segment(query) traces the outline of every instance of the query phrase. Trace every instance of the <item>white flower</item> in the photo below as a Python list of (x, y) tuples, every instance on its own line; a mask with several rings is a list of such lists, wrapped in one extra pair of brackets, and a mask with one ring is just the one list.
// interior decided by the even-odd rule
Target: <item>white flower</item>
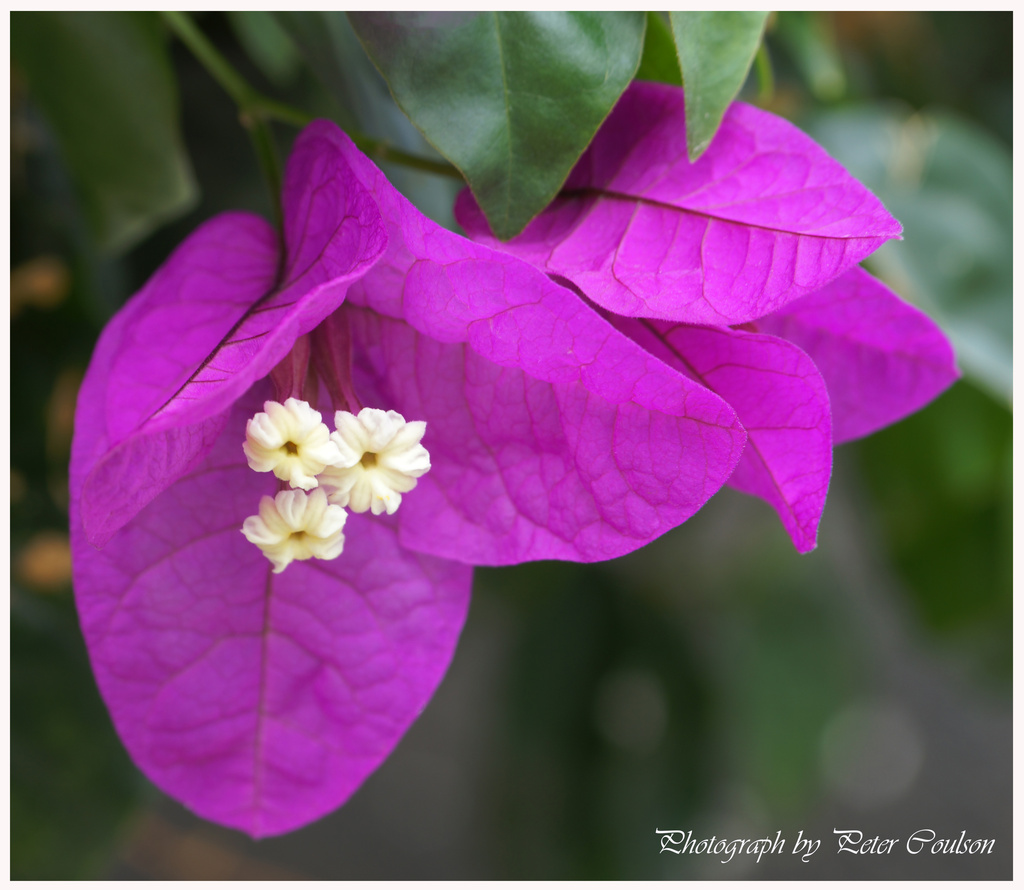
[(300, 490), (287, 490), (279, 492), (275, 497), (264, 496), (261, 500), (258, 515), (250, 516), (243, 523), (242, 532), (250, 542), (257, 545), (274, 565), (273, 573), (281, 573), (293, 560), (320, 559), (334, 559), (342, 553), (344, 542), (343, 529), (347, 516), (340, 506), (330, 505), (323, 490), (317, 489), (308, 494)]
[(260, 472), (273, 472), (276, 477), (287, 482), (293, 487), (308, 490), (317, 487), (316, 476), (328, 466), (341, 461), (337, 447), (330, 439), (330, 432), (325, 424), (321, 422), (321, 415), (306, 402), (290, 397), (283, 404), (272, 401), (264, 402), (264, 412), (257, 413), (246, 425), (246, 440), (243, 447), (250, 468)]
[(430, 469), (429, 453), (420, 443), (426, 429), (426, 423), (422, 421), (406, 422), (403, 416), (394, 411), (364, 408), (356, 416), (346, 411), (338, 411), (335, 416), (336, 431), (330, 436), (342, 459), (319, 474), (319, 481), (327, 491), (330, 503), (361, 513), (370, 510), (376, 515), (394, 513), (401, 504), (402, 494), (410, 491), (417, 485), (417, 479)]

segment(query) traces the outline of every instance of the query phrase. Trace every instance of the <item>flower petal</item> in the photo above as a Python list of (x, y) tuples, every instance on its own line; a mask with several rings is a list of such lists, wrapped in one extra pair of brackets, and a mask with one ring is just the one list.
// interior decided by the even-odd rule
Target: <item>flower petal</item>
[[(296, 828), (341, 805), (390, 752), (429, 700), (450, 662), (468, 608), (471, 568), (402, 550), (394, 526), (367, 516), (349, 517), (344, 554), (336, 560), (294, 563), (275, 576), (266, 557), (240, 533), (242, 522), (275, 487), (274, 480), (249, 470), (239, 448), (246, 418), (259, 409), (270, 388), (261, 385), (237, 404), (222, 434), (200, 464), (140, 511), (101, 552), (88, 545), (80, 522), (72, 520), (77, 605), (98, 683), (122, 740), (138, 765), (154, 783), (204, 817), (262, 837)], [(77, 518), (80, 488), (72, 488), (72, 516)]]
[(276, 242), (272, 228), (260, 218), (246, 214), (222, 214), (203, 225), (182, 244), (140, 292), (117, 313), (101, 334), (79, 393), (71, 474), (80, 476), (85, 491), (82, 506), (84, 527), (91, 542), (100, 544), (211, 446), (223, 425), (223, 418), (217, 415), (153, 436), (133, 433), (178, 390), (247, 309), (273, 286), (277, 263)]
[[(386, 256), (350, 290), (346, 306), (360, 305), (408, 323), (422, 338), (403, 332), (406, 345), (424, 352), (417, 372), (432, 391), (414, 399), (406, 391), (418, 381), (400, 380), (380, 405), (429, 423), (426, 446), (433, 456), (434, 416), (447, 416), (437, 404), (455, 399), (453, 427), (476, 440), (477, 414), (492, 416), (493, 430), (482, 437), (484, 451), (504, 440), (513, 450), (487, 465), (493, 481), (501, 478), (509, 459), (526, 464), (549, 459), (536, 451), (554, 451), (574, 493), (583, 499), (576, 508), (567, 494), (563, 514), (580, 513), (567, 525), (534, 511), (525, 523), (518, 520), (517, 498), (502, 493), (485, 522), (476, 507), (442, 536), (428, 533), (429, 518), (402, 504), (403, 543), (437, 555), (492, 565), (545, 557), (592, 560), (613, 557), (637, 548), (692, 515), (729, 477), (746, 437), (727, 404), (645, 352), (611, 326), (579, 296), (515, 257), (466, 240), (428, 220), (391, 186), (381, 172), (333, 124), (317, 123), (318, 132), (336, 145), (379, 206), (390, 231)], [(530, 429), (529, 409), (506, 394), (498, 412), (482, 401), (463, 407), (471, 395), (446, 362), (465, 353), (465, 375), (503, 375), (501, 385), (548, 393), (542, 427), (563, 424), (558, 431)], [(459, 497), (474, 497), (462, 468), (448, 481), (435, 468), (420, 481), (431, 490), (461, 485)], [(398, 351), (372, 366), (389, 380), (411, 372), (412, 355)], [(430, 341), (467, 344), (473, 354), (441, 349)], [(450, 453), (454, 465), (461, 447), (455, 438)], [(471, 548), (457, 540), (461, 534), (478, 542)]]
[[(691, 516), (728, 478), (743, 448), (744, 435), (729, 407), (717, 396), (685, 378), (609, 328), (601, 344), (580, 339), (579, 349), (594, 349), (595, 360), (587, 372), (541, 380), (508, 363), (496, 364), (461, 343), (443, 343), (421, 334), (406, 323), (348, 305), (340, 311), (348, 314), (356, 344), (356, 388), (428, 424), (424, 440), (433, 466), (403, 500), (399, 516), (402, 543), (419, 551), (480, 564), (506, 564), (545, 558), (591, 561), (615, 557), (640, 547)], [(580, 312), (604, 322), (573, 295)]]
[(825, 380), (832, 408), (833, 437), (836, 444), (867, 435), (918, 410), (959, 378), (951, 345), (937, 325), (922, 312), (902, 300), (885, 285), (860, 268), (852, 269), (824, 288), (757, 322), (758, 329), (789, 339), (809, 354)]
[(732, 104), (708, 150), (692, 165), (687, 158), (683, 92), (676, 87), (635, 81), (627, 90), (568, 179), (558, 199), (519, 236), (504, 244), (495, 240), (468, 190), (456, 201), (456, 216), (471, 238), (514, 253), (549, 272), (569, 278), (601, 306), (620, 315), (651, 317), (698, 324), (736, 324), (756, 319), (827, 283), (902, 230), (878, 200), (807, 136), (785, 120), (742, 103)]
[(654, 321), (620, 319), (620, 327), (653, 352), (685, 371), (731, 404), (747, 433), (747, 446), (728, 484), (742, 491), (762, 498), (774, 507), (798, 551), (807, 552), (815, 547), (817, 529), (826, 498), (832, 463), (829, 400), (824, 381), (810, 358), (795, 345), (773, 336), (721, 328), (705, 328)]
[(302, 135), (290, 159), (285, 184), (285, 227), (289, 253), (284, 284), (274, 289), (279, 257), (275, 233), (262, 219), (245, 214), (226, 214), (211, 221), (192, 234), (110, 324), (98, 344), (83, 391), (94, 401), (84, 410), (98, 410), (106, 432), (95, 456), (96, 466), (83, 491), (83, 517), (89, 541), (101, 546), (143, 506), (199, 460), (223, 425), (223, 412), (257, 380), (263, 378), (285, 356), (297, 337), (308, 332), (343, 301), (348, 285), (381, 257), (387, 238), (374, 203), (335, 152), (324, 158), (321, 143)]

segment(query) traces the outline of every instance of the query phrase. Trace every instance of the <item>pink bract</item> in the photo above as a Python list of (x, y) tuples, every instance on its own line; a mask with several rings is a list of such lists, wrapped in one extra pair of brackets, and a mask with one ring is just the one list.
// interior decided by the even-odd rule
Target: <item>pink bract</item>
[(813, 549), (831, 474), (832, 444), (870, 433), (921, 408), (959, 377), (950, 343), (935, 324), (855, 264), (888, 239), (900, 236), (901, 227), (868, 190), (791, 123), (741, 103), (733, 103), (711, 145), (695, 164), (687, 159), (683, 91), (661, 84), (634, 82), (626, 91), (550, 207), (507, 244), (497, 241), (467, 189), (456, 201), (456, 217), (470, 237), (528, 261), (557, 280), (568, 280), (618, 328), (650, 353), (729, 402), (749, 437), (729, 484), (772, 504), (799, 552)]
[(460, 196), (455, 215), (472, 237), (512, 251), (549, 272), (569, 278), (595, 302), (614, 313), (700, 324), (737, 324), (759, 318), (824, 285), (902, 231), (899, 224), (870, 192), (808, 137), (787, 121), (742, 103), (733, 103), (709, 148), (695, 164), (687, 156), (683, 91), (661, 84), (633, 82), (567, 179), (560, 195), (521, 235), (504, 245), (496, 241), (468, 190)]
[[(388, 755), (434, 692), (451, 660), (468, 607), (472, 566), (550, 558), (591, 561), (627, 554), (692, 516), (726, 481), (771, 503), (799, 551), (813, 548), (830, 477), (833, 442), (864, 435), (921, 407), (957, 377), (950, 346), (937, 327), (855, 264), (901, 228), (875, 198), (791, 124), (752, 108), (734, 104), (711, 146), (695, 165), (686, 160), (682, 91), (652, 84), (631, 86), (550, 208), (508, 245), (495, 241), (467, 193), (458, 202), (459, 219), (478, 244), (438, 227), (415, 210), (333, 124), (316, 121), (297, 140), (285, 176), (283, 245), (269, 224), (247, 213), (223, 214), (200, 227), (113, 319), (101, 336), (80, 393), (71, 468), (72, 539), (77, 603), (97, 680), (125, 746), (152, 781), (201, 815), (259, 836), (297, 828), (342, 804)], [(345, 386), (365, 404), (426, 421), (432, 467), (393, 517), (350, 514), (341, 558), (294, 563), (279, 575), (239, 529), (277, 482), (248, 468), (241, 446), (246, 420), (277, 394), (270, 374), (283, 363), (303, 371), (313, 343), (320, 409), (329, 418)]]
[[(468, 606), (472, 564), (503, 564), (546, 558), (592, 561), (631, 552), (689, 517), (730, 477), (742, 456), (746, 434), (729, 403), (699, 382), (644, 349), (571, 291), (519, 258), (449, 233), (420, 215), (334, 125), (316, 121), (298, 139), (285, 175), (283, 248), (268, 224), (250, 214), (224, 214), (200, 227), (111, 321), (100, 339), (79, 395), (71, 471), (71, 523), (77, 605), (97, 681), (127, 750), (152, 781), (201, 815), (261, 837), (296, 828), (339, 806), (385, 758), (429, 700), (450, 662)], [(348, 374), (363, 403), (426, 421), (432, 468), (393, 518), (349, 515), (344, 554), (336, 560), (293, 563), (281, 576), (239, 530), (277, 481), (249, 470), (242, 449), (245, 423), (275, 391), (269, 376), (305, 334), (330, 343), (339, 330), (348, 342), (324, 361)], [(326, 379), (319, 392), (323, 414), (333, 415)]]

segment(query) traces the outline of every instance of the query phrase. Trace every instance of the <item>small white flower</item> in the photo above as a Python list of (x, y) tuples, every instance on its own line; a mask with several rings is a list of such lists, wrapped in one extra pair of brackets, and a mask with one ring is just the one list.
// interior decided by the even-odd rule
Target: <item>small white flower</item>
[(330, 432), (320, 416), (307, 402), (290, 397), (283, 404), (272, 401), (264, 402), (264, 412), (258, 413), (247, 422), (245, 442), (243, 448), (250, 467), (259, 472), (273, 472), (276, 477), (287, 482), (293, 487), (308, 490), (317, 487), (316, 477), (326, 466), (340, 462), (337, 446), (330, 440)]
[(347, 514), (340, 506), (330, 505), (324, 490), (316, 489), (309, 494), (300, 490), (287, 490), (279, 492), (275, 497), (264, 496), (261, 500), (258, 515), (250, 516), (243, 523), (242, 532), (250, 542), (257, 545), (274, 565), (273, 573), (281, 573), (293, 560), (320, 559), (334, 559), (342, 553), (345, 538), (343, 532)]
[(410, 491), (417, 485), (417, 479), (430, 469), (429, 453), (420, 443), (426, 429), (426, 423), (422, 421), (406, 422), (403, 416), (394, 411), (364, 408), (356, 416), (346, 411), (338, 411), (335, 416), (336, 431), (330, 437), (340, 453), (341, 460), (320, 474), (319, 481), (326, 488), (330, 502), (358, 513), (372, 510), (373, 514), (394, 513), (401, 504), (402, 494)]

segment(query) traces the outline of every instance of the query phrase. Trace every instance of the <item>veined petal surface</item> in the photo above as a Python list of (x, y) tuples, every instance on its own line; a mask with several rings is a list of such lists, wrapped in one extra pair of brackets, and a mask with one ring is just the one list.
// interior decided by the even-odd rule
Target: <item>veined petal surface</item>
[(408, 415), (428, 421), (424, 444), (430, 451), (432, 466), (398, 511), (402, 543), (416, 550), (479, 564), (509, 564), (531, 559), (601, 560), (633, 551), (688, 518), (725, 482), (742, 451), (744, 435), (729, 407), (718, 397), (650, 356), (647, 370), (634, 366), (636, 345), (621, 337), (620, 354), (602, 372), (633, 389), (632, 397), (610, 400), (579, 379), (545, 381), (531, 376), (518, 367), (493, 363), (464, 343), (444, 343), (422, 335), (409, 324), (346, 305), (358, 346), (356, 386)]
[(659, 321), (620, 319), (619, 326), (656, 355), (661, 355), (726, 400), (733, 407), (748, 436), (744, 452), (728, 485), (762, 498), (775, 509), (799, 553), (815, 548), (817, 529), (825, 502), (832, 466), (832, 445), (829, 400), (823, 379), (809, 357), (795, 345), (777, 337), (740, 330), (679, 325)]
[[(385, 326), (379, 337), (403, 341), (402, 349), (385, 349), (362, 385), (382, 376), (392, 387), (381, 404), (429, 424), (425, 442), (435, 468), (420, 481), (416, 496), (403, 503), (401, 522), (403, 542), (422, 551), (487, 565), (543, 558), (598, 560), (632, 551), (692, 515), (728, 478), (741, 452), (745, 435), (727, 403), (655, 358), (617, 331), (579, 296), (515, 257), (472, 243), (432, 223), (410, 205), (336, 127), (320, 124), (318, 137), (337, 146), (377, 203), (389, 229), (389, 248), (383, 259), (350, 289), (347, 306), (361, 305), (410, 327)], [(430, 533), (430, 518), (417, 513), (427, 500), (423, 490), (451, 499), (444, 535)], [(558, 481), (564, 507), (540, 509), (544, 486)], [(434, 461), (434, 444), (443, 436), (452, 444), (448, 462)], [(490, 451), (486, 461), (460, 460), (477, 439), (479, 454)], [(530, 499), (520, 489), (534, 464), (540, 475), (529, 480)], [(517, 461), (522, 481), (511, 482), (508, 476)], [(424, 391), (413, 398), (408, 390), (416, 383), (415, 374)], [(374, 342), (369, 328), (353, 342)], [(533, 426), (530, 410), (542, 414)], [(570, 490), (582, 499), (573, 505)]]
[[(344, 554), (335, 560), (295, 562), (281, 574), (240, 532), (242, 522), (275, 487), (274, 481), (249, 469), (239, 446), (246, 419), (259, 408), (270, 389), (262, 384), (236, 404), (221, 435), (199, 464), (145, 507), (100, 551), (88, 544), (79, 520), (72, 527), (77, 606), (98, 684), (120, 735), (136, 763), (154, 783), (202, 816), (260, 837), (294, 829), (340, 806), (388, 755), (429, 700), (450, 662), (468, 607), (472, 570), (467, 566), (409, 552), (399, 545), (396, 527), (369, 515), (349, 517)], [(72, 480), (72, 516), (78, 517), (79, 479)], [(93, 444), (88, 434), (74, 443), (78, 453), (88, 452)]]
[(826, 382), (831, 403), (834, 441), (839, 443), (867, 435), (920, 409), (953, 383), (959, 376), (951, 344), (936, 324), (921, 311), (903, 301), (887, 287), (861, 268), (854, 268), (821, 290), (796, 301), (757, 322), (757, 329), (783, 337), (798, 345), (811, 357)]
[(601, 306), (619, 315), (656, 318), (696, 324), (736, 324), (756, 319), (828, 283), (902, 229), (878, 200), (807, 136), (785, 120), (742, 103), (732, 103), (709, 149), (692, 165), (687, 157), (683, 92), (676, 87), (635, 81), (627, 90), (572, 173), (556, 201), (519, 236), (506, 243), (496, 241), (467, 189), (456, 202), (456, 216), (471, 238), (518, 255), (546, 271), (568, 278)]

